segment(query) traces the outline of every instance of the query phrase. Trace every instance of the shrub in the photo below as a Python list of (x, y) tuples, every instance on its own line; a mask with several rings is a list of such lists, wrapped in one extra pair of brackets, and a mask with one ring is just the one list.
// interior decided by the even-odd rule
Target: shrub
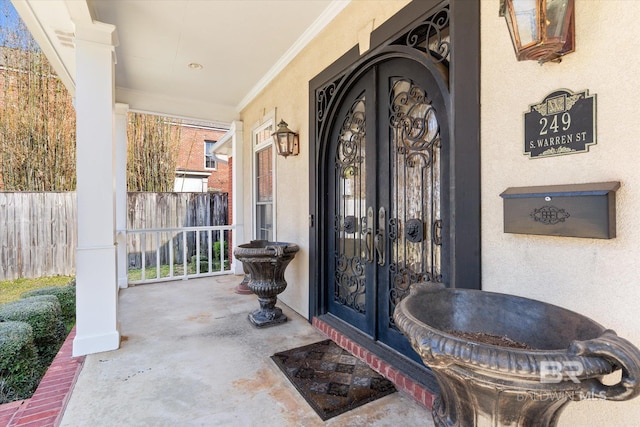
[[(202, 256), (194, 255), (190, 257), (190, 263), (191, 267), (189, 270), (189, 274), (194, 273), (204, 273), (208, 272), (208, 257), (206, 256)], [(200, 266), (199, 271), (196, 271), (197, 262), (198, 258), (200, 261)]]
[(7, 321), (9, 322), (0, 322), (0, 404), (28, 398), (33, 394), (44, 371), (43, 367), (40, 363), (34, 343), (33, 329), (30, 325), (24, 322)]
[(75, 308), (76, 296), (75, 279), (72, 282), (65, 286), (54, 286), (37, 289), (23, 293), (20, 298), (27, 298), (35, 296), (47, 295), (51, 295), (55, 296), (60, 304), (63, 318), (66, 328), (69, 332), (75, 321)]
[[(217, 271), (221, 269), (220, 259), (221, 253), (221, 246), (223, 251), (222, 253), (224, 262), (225, 269), (228, 263), (227, 241), (222, 246), (220, 241), (216, 241), (213, 245), (212, 262), (212, 271)], [(208, 272), (208, 258), (205, 254), (205, 256), (200, 256), (200, 272)], [(191, 264), (195, 267), (198, 256), (196, 255), (191, 257)]]
[[(220, 259), (221, 251), (221, 243), (220, 241), (216, 241), (213, 246), (214, 252), (214, 259), (218, 260)], [(224, 245), (222, 245), (223, 254), (223, 258), (226, 260), (228, 257), (227, 243), (225, 240)]]
[(55, 356), (59, 349), (65, 337), (65, 328), (62, 317), (60, 304), (55, 296), (49, 295), (42, 295), (27, 298), (11, 302), (0, 306), (0, 321), (22, 321), (27, 323), (32, 327), (34, 343), (37, 349), (40, 360), (43, 366), (48, 366)]
[[(207, 273), (209, 268), (208, 263), (208, 258), (205, 256), (197, 257), (199, 256), (195, 255), (190, 258), (190, 266), (188, 274)], [(221, 266), (219, 258), (213, 257), (212, 260), (212, 271), (214, 272), (219, 271)], [(196, 271), (197, 261), (198, 258), (200, 258), (200, 267), (199, 271)], [(226, 269), (228, 265), (228, 260), (224, 259), (224, 265)]]

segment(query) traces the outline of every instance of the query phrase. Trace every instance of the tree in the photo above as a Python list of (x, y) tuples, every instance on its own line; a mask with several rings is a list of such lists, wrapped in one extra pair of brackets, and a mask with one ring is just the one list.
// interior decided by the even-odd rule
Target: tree
[(71, 97), (22, 21), (18, 19), (10, 20), (11, 14), (4, 12), (5, 24), (0, 29), (0, 71), (0, 92), (0, 173), (4, 191), (75, 191), (76, 180), (75, 167), (75, 114)]
[[(11, 191), (74, 191), (76, 187), (76, 119), (71, 97), (53, 68), (8, 0), (0, 0), (0, 190)], [(135, 113), (129, 113), (127, 182), (129, 191), (173, 191), (180, 134), (180, 124), (165, 117)]]
[(127, 186), (129, 191), (170, 192), (174, 190), (175, 173), (179, 147), (181, 126), (165, 117), (135, 113), (129, 113), (128, 132), (127, 177)]

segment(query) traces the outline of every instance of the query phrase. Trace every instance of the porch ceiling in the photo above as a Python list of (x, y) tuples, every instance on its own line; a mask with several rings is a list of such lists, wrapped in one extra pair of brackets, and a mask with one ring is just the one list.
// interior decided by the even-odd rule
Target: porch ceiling
[[(116, 48), (116, 101), (128, 104), (134, 110), (227, 123), (237, 118), (239, 111), (351, 0), (309, 0), (301, 1), (279, 0), (166, 0), (162, 1), (132, 0), (12, 0), (14, 5), (71, 92), (75, 92), (75, 50), (73, 41), (76, 25), (98, 21), (115, 25), (119, 44)], [(189, 63), (201, 64), (203, 69), (191, 69)]]

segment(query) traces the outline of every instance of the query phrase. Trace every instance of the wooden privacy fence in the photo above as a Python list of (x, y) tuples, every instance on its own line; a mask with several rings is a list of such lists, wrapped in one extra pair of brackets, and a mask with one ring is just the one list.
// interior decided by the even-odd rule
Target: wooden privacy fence
[[(142, 268), (143, 252), (145, 252), (144, 267), (156, 266), (158, 261), (161, 264), (170, 264), (185, 257), (182, 252), (186, 249), (188, 258), (196, 255), (196, 242), (207, 241), (205, 231), (182, 233), (177, 229), (227, 225), (227, 193), (128, 193), (128, 208), (127, 229), (136, 231), (127, 237), (128, 269)], [(215, 242), (226, 241), (225, 249), (230, 250), (230, 235), (228, 231), (219, 230), (209, 237)], [(141, 230), (154, 230), (144, 241)], [(167, 232), (160, 232), (156, 229), (163, 229)], [(224, 239), (218, 233), (225, 233)]]
[(73, 275), (75, 271), (75, 253), (77, 240), (76, 213), (76, 194), (72, 192), (55, 193), (49, 192), (0, 192), (0, 280), (59, 275)]
[[(0, 280), (58, 275), (75, 275), (75, 253), (77, 242), (76, 192), (57, 193), (47, 192), (0, 192)], [(170, 228), (222, 225), (227, 223), (227, 193), (128, 193), (127, 229)], [(128, 239), (128, 249), (130, 266), (140, 263), (140, 241), (136, 244), (135, 239)], [(228, 238), (227, 250), (231, 251), (231, 243)]]

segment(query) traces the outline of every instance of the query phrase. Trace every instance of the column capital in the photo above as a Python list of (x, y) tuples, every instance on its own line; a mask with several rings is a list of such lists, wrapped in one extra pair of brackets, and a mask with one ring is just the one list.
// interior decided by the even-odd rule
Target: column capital
[(235, 120), (231, 122), (229, 132), (232, 133), (238, 130), (242, 131), (243, 129), (243, 121)]
[(116, 102), (115, 104), (115, 108), (114, 110), (115, 114), (122, 115), (126, 115), (129, 111), (129, 104)]
[(85, 41), (115, 47), (119, 44), (116, 27), (113, 25), (97, 21), (93, 21), (91, 24), (83, 23), (75, 23), (75, 43)]

